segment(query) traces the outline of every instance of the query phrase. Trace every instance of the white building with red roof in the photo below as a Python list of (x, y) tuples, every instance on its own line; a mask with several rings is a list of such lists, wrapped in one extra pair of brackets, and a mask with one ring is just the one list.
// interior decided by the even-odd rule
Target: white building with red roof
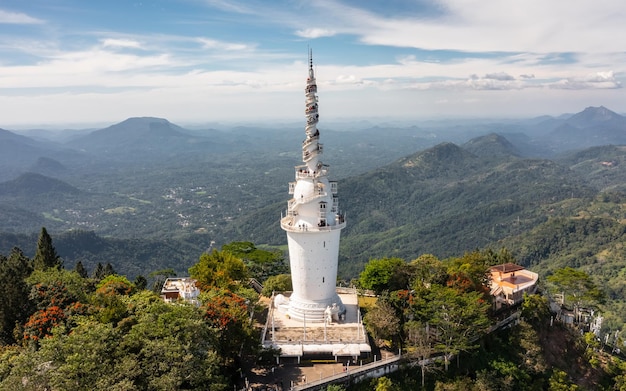
[(511, 263), (500, 264), (490, 268), (491, 277), (490, 286), (490, 292), (494, 299), (494, 308), (497, 310), (505, 306), (510, 306), (518, 304), (522, 302), (524, 293), (532, 294), (536, 292), (538, 279), (538, 274), (528, 270), (521, 266)]

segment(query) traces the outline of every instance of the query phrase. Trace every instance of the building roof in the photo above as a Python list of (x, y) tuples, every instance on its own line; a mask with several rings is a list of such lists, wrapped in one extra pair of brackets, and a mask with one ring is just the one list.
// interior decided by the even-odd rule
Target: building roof
[(525, 268), (519, 265), (512, 263), (504, 263), (506, 264), (496, 265), (491, 267), (490, 269), (493, 273), (493, 271), (505, 273), (510, 273), (521, 270), (525, 270)]

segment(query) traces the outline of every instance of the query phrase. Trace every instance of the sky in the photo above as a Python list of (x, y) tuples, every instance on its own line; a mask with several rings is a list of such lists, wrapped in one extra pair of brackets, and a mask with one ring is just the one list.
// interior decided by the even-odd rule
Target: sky
[(270, 124), (274, 121), (304, 121), (304, 95), (309, 47), (313, 52), (320, 104), (320, 126), (326, 120), (414, 120), (438, 118), (528, 117), (578, 112), (589, 106), (603, 106), (620, 113), (626, 113), (626, 8), (622, 0), (383, 0), (245, 0), (105, 0), (1, 0), (0, 5), (0, 128), (53, 125), (114, 124), (130, 117), (150, 116), (164, 118), (179, 125), (221, 122)]

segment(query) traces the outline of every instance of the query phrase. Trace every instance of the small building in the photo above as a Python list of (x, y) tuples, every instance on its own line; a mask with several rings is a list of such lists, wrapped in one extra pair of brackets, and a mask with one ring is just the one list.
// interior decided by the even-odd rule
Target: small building
[(179, 278), (167, 278), (161, 290), (161, 297), (167, 302), (171, 302), (179, 300), (184, 300), (198, 305), (198, 298), (200, 291), (196, 286), (196, 280), (186, 277), (181, 277)]
[(490, 286), (490, 292), (494, 299), (494, 309), (498, 310), (506, 306), (511, 306), (519, 304), (523, 301), (523, 297), (524, 293), (532, 294), (536, 292), (538, 279), (538, 274), (530, 271), (521, 266), (511, 263), (497, 265), (490, 268), (491, 277)]

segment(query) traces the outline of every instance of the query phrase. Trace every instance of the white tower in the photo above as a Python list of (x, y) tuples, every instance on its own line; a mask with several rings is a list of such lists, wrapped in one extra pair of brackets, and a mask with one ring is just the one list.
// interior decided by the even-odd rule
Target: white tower
[(323, 145), (319, 142), (317, 85), (315, 79), (311, 53), (309, 53), (309, 69), (305, 93), (306, 137), (302, 144), (303, 165), (295, 166), (295, 182), (289, 183), (289, 193), (294, 196), (288, 201), (287, 215), (281, 218), (281, 227), (287, 234), (293, 292), (289, 300), (287, 313), (293, 318), (314, 322), (322, 322), (326, 319), (325, 313), (329, 307), (334, 315), (343, 313), (345, 308), (336, 292), (336, 286), (340, 233), (345, 226), (344, 215), (338, 211), (337, 183), (327, 180), (328, 166), (320, 161)]

